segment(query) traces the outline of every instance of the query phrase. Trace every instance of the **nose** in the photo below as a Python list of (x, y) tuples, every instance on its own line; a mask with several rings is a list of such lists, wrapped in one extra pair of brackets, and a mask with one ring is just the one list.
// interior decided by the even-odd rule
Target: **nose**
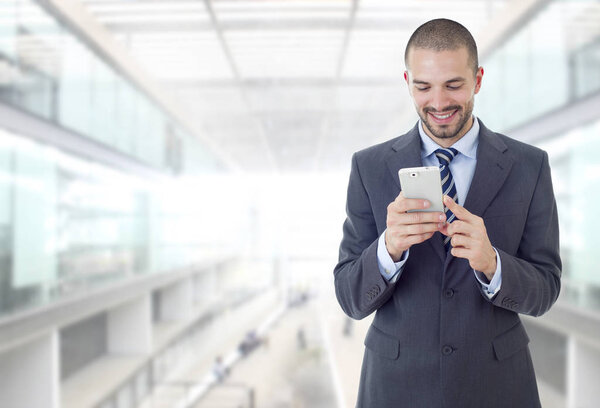
[(433, 108), (437, 111), (443, 111), (446, 107), (450, 105), (450, 101), (444, 89), (436, 88), (438, 89), (432, 89), (430, 105)]

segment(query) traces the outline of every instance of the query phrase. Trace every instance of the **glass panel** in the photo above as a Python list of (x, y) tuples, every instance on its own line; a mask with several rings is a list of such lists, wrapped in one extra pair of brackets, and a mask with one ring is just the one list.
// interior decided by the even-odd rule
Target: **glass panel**
[[(529, 63), (531, 75), (531, 80), (529, 86), (532, 95), (529, 106), (529, 117), (524, 118), (523, 121), (540, 115), (567, 102), (569, 98), (569, 63), (566, 51), (566, 41), (568, 37), (563, 22), (562, 10), (558, 7), (549, 7), (530, 23), (529, 31), (530, 35), (529, 39), (532, 56)], [(522, 85), (527, 88), (527, 83)]]
[(117, 107), (116, 92), (117, 77), (113, 70), (100, 60), (94, 59), (92, 63), (93, 68), (91, 82), (91, 104), (89, 108), (93, 113), (91, 115), (91, 136), (97, 140), (108, 145), (114, 145), (115, 141), (115, 133), (114, 131)]
[[(8, 58), (15, 59), (16, 29), (16, 1), (5, 0), (5, 1), (0, 2), (0, 54), (4, 55)], [(0, 74), (0, 78), (4, 78), (2, 74)]]
[(63, 44), (63, 62), (60, 77), (60, 82), (58, 100), (58, 109), (59, 119), (62, 124), (84, 135), (89, 135), (91, 128), (91, 113), (89, 108), (91, 101), (92, 94), (90, 73), (92, 66), (92, 56), (78, 40), (72, 37), (65, 37)]
[(138, 116), (137, 110), (138, 94), (134, 88), (123, 80), (118, 86), (117, 95), (117, 103), (119, 107), (117, 114), (117, 126), (115, 126), (117, 132), (117, 136), (115, 140), (115, 147), (124, 153), (131, 154), (135, 153), (135, 140), (137, 128)]
[(573, 56), (573, 60), (575, 75), (574, 91), (579, 98), (587, 96), (589, 94), (596, 92), (600, 89), (600, 35), (594, 42), (586, 45), (579, 49), (575, 50)]
[(54, 233), (56, 226), (56, 171), (54, 163), (48, 156), (48, 152), (46, 148), (32, 144), (23, 145), (26, 149), (16, 149), (14, 153), (14, 168), (15, 186), (13, 214), (13, 275), (12, 284), (16, 288), (38, 284), (44, 286), (53, 284), (56, 278), (56, 245)]

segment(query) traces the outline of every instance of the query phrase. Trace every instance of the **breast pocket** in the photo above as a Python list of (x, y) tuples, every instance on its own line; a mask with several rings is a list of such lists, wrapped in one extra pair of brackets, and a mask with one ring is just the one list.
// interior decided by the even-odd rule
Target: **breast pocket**
[(500, 203), (494, 204), (488, 207), (485, 211), (483, 217), (484, 219), (488, 219), (506, 216), (510, 216), (521, 215), (526, 212), (526, 208), (524, 202), (509, 202), (505, 203)]

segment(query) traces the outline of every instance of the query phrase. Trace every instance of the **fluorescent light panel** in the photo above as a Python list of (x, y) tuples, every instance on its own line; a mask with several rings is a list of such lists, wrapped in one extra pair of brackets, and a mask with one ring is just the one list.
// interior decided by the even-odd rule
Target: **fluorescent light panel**
[(241, 9), (254, 10), (272, 10), (287, 9), (296, 10), (304, 8), (319, 9), (349, 9), (352, 3), (351, 0), (325, 1), (281, 1), (256, 1), (248, 0), (246, 1), (222, 1), (214, 2), (213, 5), (214, 9), (220, 11)]
[(210, 22), (210, 18), (206, 13), (200, 12), (179, 12), (181, 13), (143, 14), (139, 13), (126, 15), (120, 14), (100, 16), (95, 17), (102, 23), (140, 23), (163, 22), (195, 22), (206, 23)]
[(167, 2), (115, 2), (108, 4), (93, 4), (87, 5), (87, 9), (93, 13), (97, 14), (110, 13), (120, 13), (137, 12), (141, 13), (150, 12), (172, 12), (176, 11), (187, 12), (207, 12), (204, 2), (199, 1), (195, 2), (183, 2), (169, 1)]

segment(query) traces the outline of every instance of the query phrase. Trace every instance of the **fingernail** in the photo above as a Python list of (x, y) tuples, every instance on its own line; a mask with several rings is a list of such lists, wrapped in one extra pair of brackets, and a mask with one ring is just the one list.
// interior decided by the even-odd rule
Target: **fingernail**
[(423, 203), (423, 207), (425, 208), (429, 207), (429, 202), (426, 200), (424, 200)]
[(442, 221), (446, 220), (443, 218), (445, 218), (444, 214), (440, 214), (439, 216), (439, 220)]
[(441, 229), (443, 227), (443, 223), (438, 223), (437, 225), (438, 229)]

